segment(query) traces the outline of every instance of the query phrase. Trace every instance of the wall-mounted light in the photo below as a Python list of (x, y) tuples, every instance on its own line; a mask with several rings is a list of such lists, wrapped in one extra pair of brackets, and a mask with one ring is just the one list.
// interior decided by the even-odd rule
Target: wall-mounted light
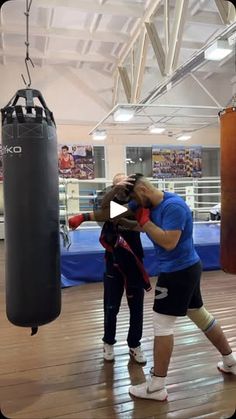
[(176, 140), (181, 141), (186, 141), (190, 139), (191, 137), (191, 135), (181, 135), (177, 137), (176, 136)]
[(164, 132), (165, 130), (165, 128), (156, 126), (157, 125), (153, 125), (149, 126), (149, 132), (152, 134), (160, 134)]
[(210, 47), (205, 50), (204, 55), (205, 59), (210, 60), (217, 61), (221, 60), (231, 53), (232, 52), (232, 48), (229, 45), (228, 41), (226, 40), (216, 40)]
[(98, 141), (102, 141), (106, 139), (107, 138), (107, 134), (105, 130), (97, 130), (93, 132), (92, 135), (93, 140)]
[(127, 122), (131, 120), (134, 116), (134, 112), (135, 113), (133, 109), (125, 108), (119, 108), (114, 112), (113, 117), (115, 122)]

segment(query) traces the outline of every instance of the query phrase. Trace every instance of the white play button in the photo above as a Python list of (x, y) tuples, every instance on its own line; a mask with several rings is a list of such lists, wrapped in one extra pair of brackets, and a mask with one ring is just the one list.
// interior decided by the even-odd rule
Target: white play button
[(128, 211), (127, 208), (113, 201), (111, 201), (110, 204), (110, 218), (114, 218)]

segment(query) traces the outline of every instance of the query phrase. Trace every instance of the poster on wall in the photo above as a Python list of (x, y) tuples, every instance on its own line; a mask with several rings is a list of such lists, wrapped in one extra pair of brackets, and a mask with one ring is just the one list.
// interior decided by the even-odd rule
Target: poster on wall
[(202, 158), (201, 147), (193, 147), (189, 148), (179, 147), (168, 147), (152, 146), (152, 158), (153, 178), (167, 178), (196, 177), (198, 178), (202, 176)]
[(95, 175), (94, 164), (95, 164), (94, 157), (93, 147), (89, 145), (61, 145), (61, 143), (58, 147), (58, 158), (59, 176), (66, 178), (75, 178), (84, 180), (87, 179), (94, 179)]

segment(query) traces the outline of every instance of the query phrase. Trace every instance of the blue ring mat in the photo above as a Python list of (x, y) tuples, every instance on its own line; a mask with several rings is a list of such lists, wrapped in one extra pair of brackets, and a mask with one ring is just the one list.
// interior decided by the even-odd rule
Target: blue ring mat
[[(71, 241), (71, 245), (69, 249), (65, 249), (61, 242), (61, 281), (63, 287), (83, 284), (90, 282), (98, 282), (103, 280), (104, 266), (104, 250), (99, 241), (100, 232), (100, 228), (91, 228), (89, 229), (80, 229), (70, 232)], [(193, 236), (194, 244), (202, 262), (204, 270), (215, 270), (220, 269), (220, 223), (194, 223)], [(150, 276), (155, 276), (157, 273), (157, 264), (155, 256), (155, 252), (152, 243), (145, 234), (141, 234), (141, 238), (144, 250), (144, 264), (147, 271)]]

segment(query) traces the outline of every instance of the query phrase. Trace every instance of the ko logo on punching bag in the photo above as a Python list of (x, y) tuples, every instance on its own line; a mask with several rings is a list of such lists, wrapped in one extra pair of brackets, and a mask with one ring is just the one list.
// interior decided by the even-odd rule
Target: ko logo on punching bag
[[(7, 317), (13, 324), (34, 329), (53, 320), (60, 314), (61, 304), (59, 229), (59, 197), (58, 174), (57, 143), (55, 124), (53, 116), (39, 91), (27, 88), (18, 91), (5, 108), (2, 109), (2, 140), (3, 162), (4, 208), (6, 255), (6, 303)], [(25, 106), (16, 104), (21, 97), (25, 102)], [(41, 106), (34, 106), (35, 97)]]

